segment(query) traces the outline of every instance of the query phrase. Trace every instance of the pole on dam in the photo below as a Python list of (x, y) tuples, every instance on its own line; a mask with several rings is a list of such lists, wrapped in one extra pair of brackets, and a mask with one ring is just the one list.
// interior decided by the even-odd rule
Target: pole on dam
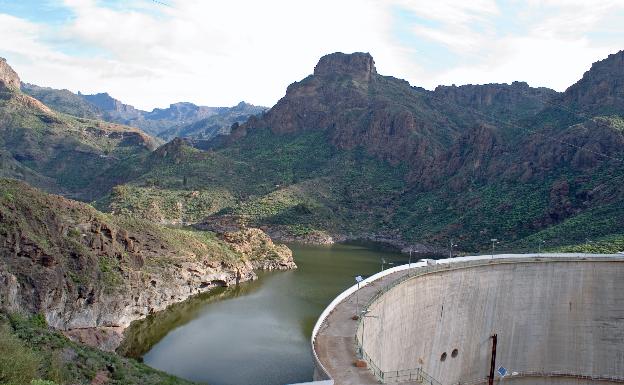
[(492, 340), (492, 350), (491, 359), (490, 372), (488, 378), (488, 385), (493, 385), (494, 383), (494, 377), (496, 361), (497, 336), (497, 334), (494, 334), (491, 336)]

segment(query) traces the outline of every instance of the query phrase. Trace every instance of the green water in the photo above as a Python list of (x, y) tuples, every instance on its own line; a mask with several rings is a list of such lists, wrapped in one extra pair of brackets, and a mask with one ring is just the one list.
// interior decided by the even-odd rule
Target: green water
[(140, 358), (150, 366), (187, 379), (214, 385), (282, 385), (312, 380), (313, 364), (309, 340), (316, 319), (331, 300), (340, 292), (355, 283), (354, 275), (368, 276), (381, 270), (381, 257), (396, 263), (407, 263), (406, 257), (371, 245), (342, 245), (314, 246), (290, 245), (299, 269), (283, 272), (260, 273), (258, 280), (229, 288), (223, 288), (194, 298), (132, 325), (121, 351), (125, 355)]

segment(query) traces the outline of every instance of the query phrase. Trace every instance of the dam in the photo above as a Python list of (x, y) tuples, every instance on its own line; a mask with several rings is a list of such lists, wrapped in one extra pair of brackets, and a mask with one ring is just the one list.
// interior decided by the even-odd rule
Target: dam
[(572, 254), (504, 254), (422, 261), (389, 269), (368, 278), (358, 286), (353, 286), (338, 296), (324, 311), (315, 325), (312, 337), (313, 352), (316, 366), (315, 379), (324, 384), (348, 385), (355, 384), (402, 383), (448, 385), (497, 383), (558, 385), (579, 384), (624, 384), (624, 255)]

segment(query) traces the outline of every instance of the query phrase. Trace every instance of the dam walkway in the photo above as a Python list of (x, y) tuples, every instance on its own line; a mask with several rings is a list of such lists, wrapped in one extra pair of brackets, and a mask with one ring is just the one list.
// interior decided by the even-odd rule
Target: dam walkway
[(368, 385), (379, 384), (378, 380), (369, 368), (356, 367), (354, 363), (357, 359), (358, 355), (355, 336), (359, 321), (352, 319), (378, 292), (382, 287), (386, 286), (408, 274), (410, 270), (403, 270), (382, 277), (357, 290), (339, 303), (324, 321), (318, 332), (314, 344), (314, 349), (324, 367), (330, 374), (335, 384), (350, 385)]
[[(396, 372), (385, 373), (376, 367), (374, 362), (367, 360), (368, 367), (356, 367), (355, 363), (360, 357), (360, 341), (355, 337), (361, 322), (365, 326), (370, 322), (377, 321), (374, 316), (365, 315), (359, 320), (354, 320), (353, 316), (364, 309), (377, 298), (400, 283), (411, 277), (443, 271), (468, 268), (478, 266), (528, 262), (600, 260), (624, 260), (624, 255), (579, 254), (517, 254), (489, 255), (454, 258), (434, 261), (430, 260), (395, 267), (371, 276), (361, 283), (359, 290), (356, 284), (338, 296), (325, 310), (319, 318), (312, 334), (312, 346), (316, 369), (315, 373), (316, 385), (370, 385), (382, 383), (400, 382), (404, 384), (421, 384), (440, 385), (440, 383), (417, 368)], [(366, 360), (366, 352), (363, 352)]]

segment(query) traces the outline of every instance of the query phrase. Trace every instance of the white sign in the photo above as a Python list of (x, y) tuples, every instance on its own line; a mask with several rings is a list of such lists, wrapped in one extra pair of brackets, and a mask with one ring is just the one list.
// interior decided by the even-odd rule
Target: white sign
[(355, 279), (358, 283), (363, 281), (364, 280), (362, 276), (356, 276)]

